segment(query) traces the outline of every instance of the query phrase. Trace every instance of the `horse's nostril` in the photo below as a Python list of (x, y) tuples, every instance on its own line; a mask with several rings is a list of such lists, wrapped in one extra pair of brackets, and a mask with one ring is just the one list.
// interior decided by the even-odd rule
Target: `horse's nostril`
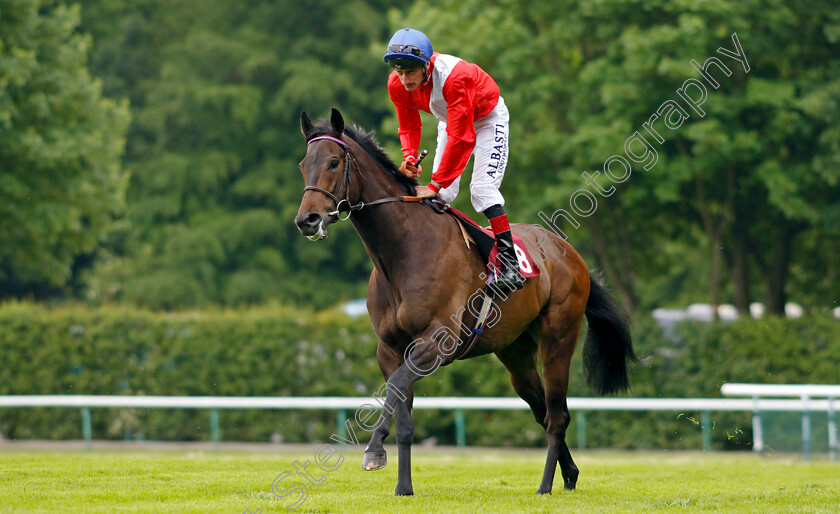
[(317, 230), (322, 220), (321, 215), (315, 212), (309, 212), (299, 216), (295, 219), (297, 227), (306, 234)]

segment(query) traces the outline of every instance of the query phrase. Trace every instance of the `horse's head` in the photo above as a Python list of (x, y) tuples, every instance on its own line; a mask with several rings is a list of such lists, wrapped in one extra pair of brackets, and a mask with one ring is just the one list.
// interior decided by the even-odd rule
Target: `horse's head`
[(337, 220), (341, 211), (349, 209), (352, 183), (351, 176), (352, 157), (346, 143), (342, 138), (344, 131), (344, 119), (338, 110), (332, 109), (330, 125), (334, 133), (313, 134), (314, 126), (304, 111), (301, 115), (301, 130), (307, 139), (307, 152), (300, 164), (300, 169), (303, 175), (305, 187), (298, 214), (294, 220), (303, 235), (314, 241), (327, 237), (327, 226)]

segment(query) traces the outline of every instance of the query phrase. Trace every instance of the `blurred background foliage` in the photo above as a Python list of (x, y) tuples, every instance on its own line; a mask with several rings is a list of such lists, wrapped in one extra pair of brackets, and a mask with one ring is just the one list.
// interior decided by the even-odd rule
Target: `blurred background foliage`
[[(395, 116), (384, 86), (390, 69), (380, 59), (394, 30), (409, 25), (428, 33), (436, 49), (478, 63), (497, 80), (511, 113), (510, 159), (502, 190), (512, 222), (541, 224), (560, 208), (571, 212), (570, 196), (586, 186), (582, 172), (601, 173), (598, 183), (608, 189), (602, 166), (668, 100), (680, 102), (689, 116), (678, 130), (661, 130), (657, 164), (646, 171), (638, 164), (610, 196), (599, 196), (596, 212), (560, 227), (590, 266), (602, 268), (617, 296), (637, 320), (634, 334), (643, 365), (635, 368), (633, 396), (716, 396), (723, 381), (837, 382), (838, 322), (825, 312), (840, 306), (840, 124), (840, 12), (832, 2), (767, 0), (668, 1), (664, 0), (542, 1), (419, 0), (400, 10), (383, 1), (187, 0), (0, 0), (0, 302), (0, 348), (4, 357), (0, 394), (369, 395), (381, 384), (369, 319), (350, 320), (330, 307), (364, 295), (371, 264), (350, 224), (337, 224), (319, 245), (302, 238), (293, 223), (304, 185), (296, 165), (306, 152), (297, 121), (303, 109), (316, 119), (337, 106), (348, 121), (373, 130), (394, 159), (399, 155)], [(699, 448), (700, 432), (685, 416), (590, 413), (591, 446)], [(324, 440), (335, 430), (333, 412), (225, 412), (222, 422), (224, 439), (305, 441)], [(96, 438), (206, 439), (206, 412), (95, 410)], [(752, 302), (763, 302), (768, 315), (780, 315), (790, 300), (805, 305), (806, 318), (682, 325), (678, 342), (665, 340), (649, 314), (655, 307), (684, 307), (692, 302), (733, 303), (744, 315)], [(485, 357), (442, 369), (417, 387), (422, 395), (513, 395), (508, 379), (495, 359)], [(541, 445), (544, 435), (527, 412), (468, 416), (469, 444)], [(0, 434), (16, 438), (78, 437), (78, 419), (67, 410), (33, 409), (0, 412)], [(710, 68), (721, 87), (710, 88), (700, 117), (675, 92), (713, 55), (730, 68), (732, 75)], [(745, 447), (749, 414), (717, 417), (716, 448)], [(418, 412), (417, 438), (453, 442), (452, 413)], [(716, 51), (733, 48), (732, 34), (736, 32), (751, 70)], [(424, 146), (434, 152), (435, 121), (424, 114)], [(576, 361), (570, 395), (589, 396)], [(473, 212), (464, 193), (454, 206)]]
[[(327, 242), (314, 245), (300, 236), (293, 224), (303, 185), (296, 165), (305, 151), (297, 123), (302, 109), (319, 118), (337, 106), (349, 121), (378, 131), (380, 141), (397, 157), (396, 121), (384, 87), (388, 71), (380, 56), (393, 30), (409, 24), (428, 33), (437, 49), (478, 63), (497, 80), (511, 112), (511, 156), (503, 187), (512, 221), (545, 224), (538, 215), (569, 208), (570, 195), (586, 186), (581, 173), (600, 171), (609, 156), (624, 153), (624, 142), (667, 100), (681, 101), (676, 92), (686, 79), (700, 77), (690, 64), (716, 55), (732, 70), (731, 77), (710, 67), (721, 88), (709, 88), (702, 118), (692, 111), (680, 129), (664, 130), (656, 165), (645, 172), (639, 164), (611, 196), (599, 196), (596, 212), (562, 229), (591, 266), (600, 266), (624, 304), (635, 313), (695, 302), (734, 303), (743, 313), (751, 301), (763, 301), (769, 314), (781, 314), (788, 300), (819, 310), (838, 306), (840, 199), (840, 12), (827, 2), (767, 0), (691, 2), (643, 1), (553, 2), (454, 0), (418, 1), (401, 11), (377, 0), (334, 2), (249, 1), (121, 0), (1, 0), (0, 15), (0, 297), (121, 303), (166, 310), (222, 305), (254, 305), (274, 300), (320, 307), (363, 296), (371, 265), (350, 224), (338, 224)], [(715, 50), (733, 49), (732, 34), (737, 33), (751, 70)], [(434, 150), (434, 122), (425, 116), (424, 146)], [(471, 212), (466, 194), (455, 205)]]
[[(245, 310), (212, 308), (174, 314), (122, 307), (49, 307), (39, 304), (10, 302), (0, 307), (0, 343), (5, 361), (0, 370), (0, 394), (58, 394), (240, 396), (338, 396), (371, 397), (384, 383), (375, 358), (376, 343), (367, 317), (349, 318), (337, 309), (318, 311), (270, 304)], [(783, 382), (840, 383), (836, 357), (840, 352), (840, 323), (829, 316), (809, 316), (798, 319), (772, 318), (715, 323), (685, 322), (678, 327), (677, 338), (668, 341), (650, 317), (636, 324), (634, 332), (640, 364), (632, 367), (632, 390), (623, 395), (635, 397), (720, 397), (720, 385), (725, 382)], [(587, 412), (587, 445), (591, 447), (701, 449), (700, 412), (681, 412)], [(95, 439), (210, 440), (207, 410), (163, 409), (92, 409)], [(335, 411), (223, 410), (220, 415), (223, 440), (303, 442), (326, 441), (337, 431)], [(487, 355), (440, 368), (417, 384), (417, 396), (515, 396), (508, 373), (495, 357)], [(465, 418), (468, 445), (543, 446), (545, 434), (528, 411), (469, 411)], [(14, 439), (77, 439), (82, 436), (79, 409), (0, 408), (0, 435)], [(751, 412), (713, 412), (712, 440), (715, 449), (749, 449), (751, 442)], [(434, 438), (438, 444), (455, 444), (454, 412), (417, 410), (416, 441)], [(581, 352), (577, 352), (572, 365), (569, 396), (592, 397), (582, 372)], [(773, 441), (775, 450), (797, 450), (799, 433), (795, 423), (784, 443)], [(814, 451), (824, 450), (823, 424), (815, 420)], [(579, 413), (574, 412), (567, 441), (576, 445)], [(370, 435), (353, 422), (362, 445)]]

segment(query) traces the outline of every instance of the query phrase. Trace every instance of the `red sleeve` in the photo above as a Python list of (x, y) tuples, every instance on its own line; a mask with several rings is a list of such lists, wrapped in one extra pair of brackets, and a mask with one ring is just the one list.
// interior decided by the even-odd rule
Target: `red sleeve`
[(388, 87), (390, 97), (396, 108), (396, 112), (399, 126), (398, 131), (404, 157), (412, 157), (417, 158), (419, 153), (418, 148), (419, 148), (422, 132), (422, 124), (420, 115), (417, 109), (411, 107), (407, 93), (397, 77), (396, 73), (393, 72), (389, 78)]
[(467, 63), (461, 62), (453, 70), (443, 88), (443, 95), (447, 103), (447, 142), (443, 151), (439, 166), (433, 175), (432, 180), (444, 188), (448, 187), (463, 171), (474, 149), (476, 140), (474, 122), (476, 84), (471, 74), (464, 72), (458, 68)]

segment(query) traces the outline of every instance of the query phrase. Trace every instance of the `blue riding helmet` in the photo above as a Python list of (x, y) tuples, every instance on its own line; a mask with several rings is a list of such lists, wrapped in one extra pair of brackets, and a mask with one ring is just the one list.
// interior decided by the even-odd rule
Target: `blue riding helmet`
[(393, 35), (388, 44), (388, 48), (383, 60), (395, 69), (408, 69), (428, 65), (433, 54), (432, 45), (428, 37), (417, 29), (405, 28), (399, 30)]

